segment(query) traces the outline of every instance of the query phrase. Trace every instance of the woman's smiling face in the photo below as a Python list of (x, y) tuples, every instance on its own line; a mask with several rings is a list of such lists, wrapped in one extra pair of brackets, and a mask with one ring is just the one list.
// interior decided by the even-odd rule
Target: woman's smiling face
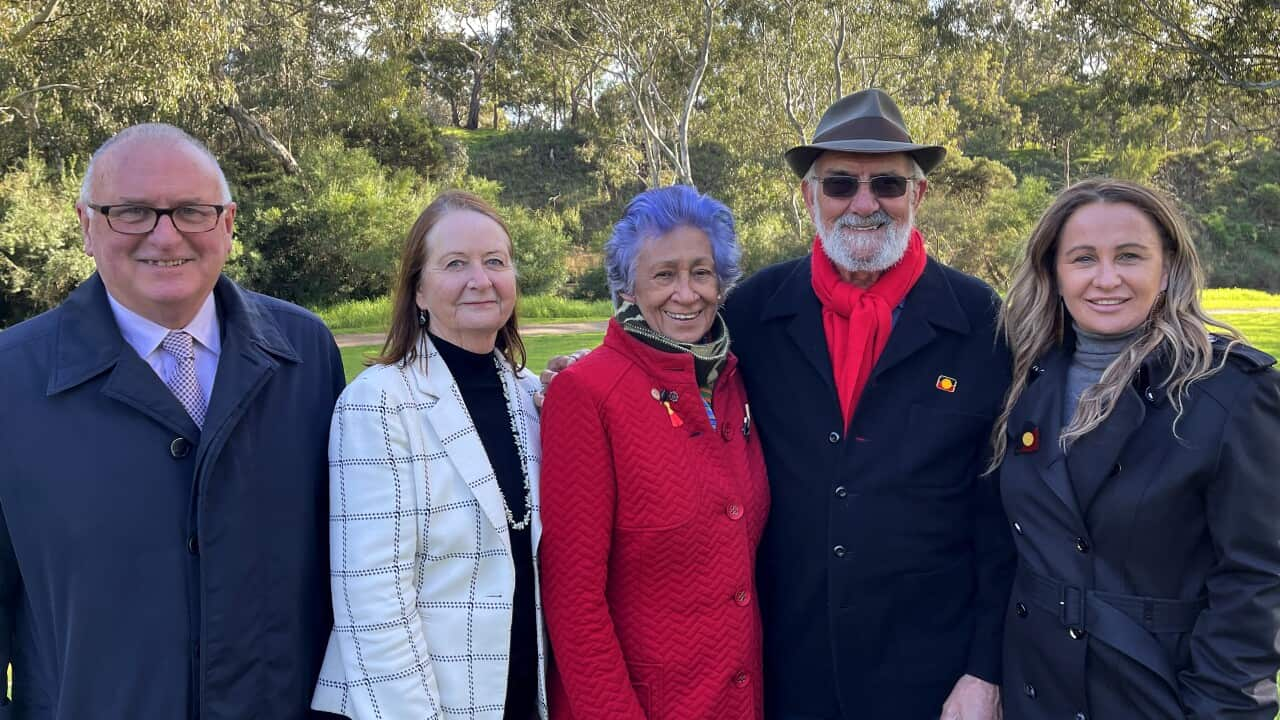
[(1111, 335), (1127, 333), (1143, 324), (1167, 282), (1163, 244), (1155, 223), (1142, 211), (1130, 204), (1095, 202), (1078, 208), (1065, 223), (1059, 236), (1055, 258), (1055, 271), (1058, 287), (1068, 312), (1079, 327), (1093, 333)]

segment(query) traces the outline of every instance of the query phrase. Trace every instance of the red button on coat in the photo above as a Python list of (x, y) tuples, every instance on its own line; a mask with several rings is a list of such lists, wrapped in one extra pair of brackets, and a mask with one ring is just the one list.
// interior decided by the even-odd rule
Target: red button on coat
[(749, 677), (746, 672), (740, 671), (733, 678), (734, 685), (740, 688), (746, 686), (749, 681)]
[(743, 590), (739, 590), (733, 595), (734, 602), (739, 606), (746, 606), (749, 601), (749, 595), (747, 591)]
[(737, 504), (731, 504), (726, 507), (726, 515), (732, 520), (739, 520), (743, 515), (743, 510), (741, 506)]

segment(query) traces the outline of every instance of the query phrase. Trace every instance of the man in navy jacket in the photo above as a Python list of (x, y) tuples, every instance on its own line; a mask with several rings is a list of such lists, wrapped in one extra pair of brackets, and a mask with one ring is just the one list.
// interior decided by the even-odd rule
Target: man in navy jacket
[(217, 162), (203, 145), (171, 125), (142, 125), (127, 129), (106, 142), (92, 158), (77, 206), (86, 249), (98, 270), (55, 309), (0, 333), (0, 664), (13, 664), (12, 696), (0, 709), (0, 717), (72, 720), (310, 718), (309, 702), (332, 618), (327, 567), (327, 440), (330, 412), (345, 377), (332, 336), (315, 316), (294, 305), (243, 290), (220, 273), (230, 249), (236, 207)]
[(773, 506), (758, 557), (758, 584), (764, 632), (766, 706), (769, 720), (954, 720), (992, 720), (998, 717), (1002, 621), (1012, 575), (1013, 549), (993, 477), (982, 477), (990, 430), (1009, 382), (1009, 355), (996, 336), (997, 295), (984, 283), (927, 258), (923, 236), (914, 228), (914, 215), (927, 189), (926, 173), (943, 160), (944, 148), (912, 143), (894, 101), (878, 90), (865, 90), (837, 101), (820, 121), (813, 142), (786, 153), (822, 238), (811, 255), (756, 272), (729, 296), (726, 316), (766, 459)]

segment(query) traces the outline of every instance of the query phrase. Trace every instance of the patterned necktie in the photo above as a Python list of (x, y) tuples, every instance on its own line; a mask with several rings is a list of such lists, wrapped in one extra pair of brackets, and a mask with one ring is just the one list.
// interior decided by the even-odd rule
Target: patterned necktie
[(202, 428), (207, 407), (206, 402), (198, 382), (195, 367), (193, 337), (185, 331), (170, 331), (160, 345), (177, 361), (166, 383), (198, 427)]

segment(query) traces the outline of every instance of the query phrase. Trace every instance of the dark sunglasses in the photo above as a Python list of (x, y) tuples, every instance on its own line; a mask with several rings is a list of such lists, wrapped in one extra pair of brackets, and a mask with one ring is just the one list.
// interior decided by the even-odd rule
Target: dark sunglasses
[(863, 180), (853, 176), (843, 175), (836, 175), (820, 179), (824, 195), (831, 198), (850, 198), (856, 194), (861, 183), (868, 184), (873, 195), (879, 198), (895, 198), (902, 197), (906, 193), (910, 179), (899, 175), (879, 175)]

